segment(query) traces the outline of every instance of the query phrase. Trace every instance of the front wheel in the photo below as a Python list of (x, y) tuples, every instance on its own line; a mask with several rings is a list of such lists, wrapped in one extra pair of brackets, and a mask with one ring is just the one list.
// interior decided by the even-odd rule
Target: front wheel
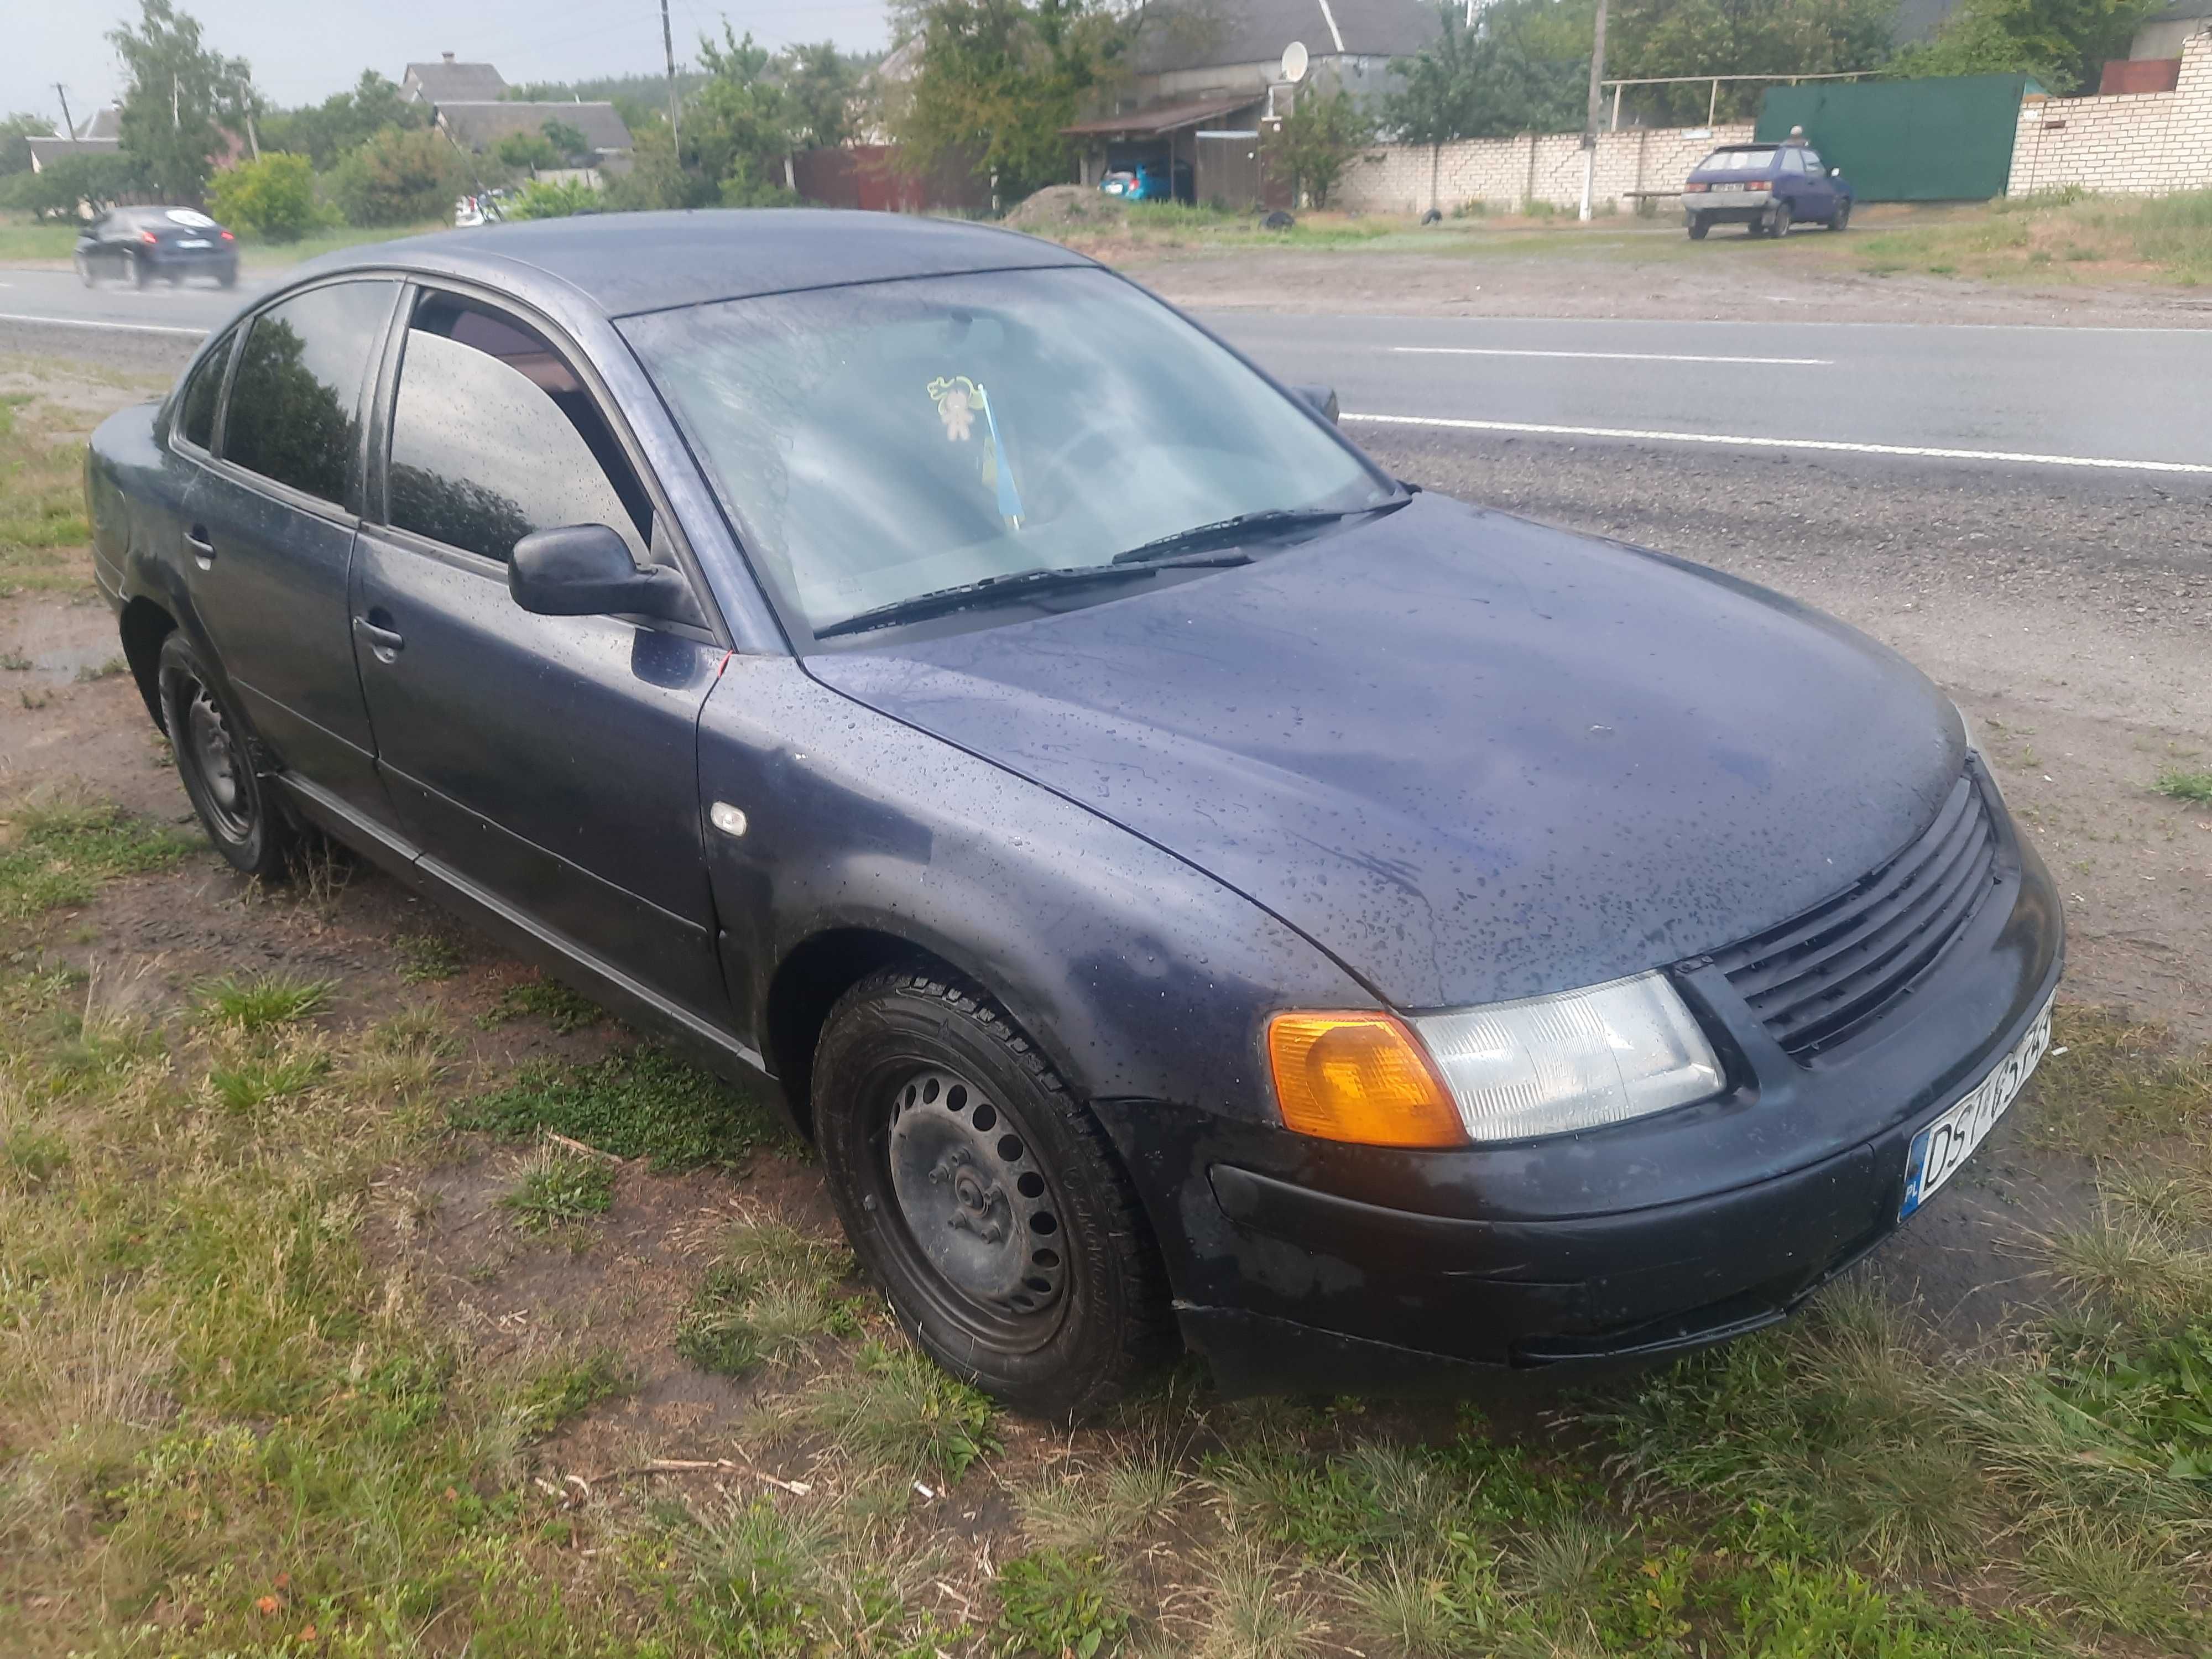
[(1017, 1410), (1063, 1421), (1084, 1418), (1111, 1402), (1172, 1351), (1172, 1322), (1164, 1273), (1139, 1203), (1100, 1127), (1003, 1012), (983, 994), (945, 975), (890, 969), (853, 988), (832, 1011), (816, 1052), (811, 1104), (830, 1188), (859, 1258), (883, 1286), (900, 1322), (939, 1365)]
[(1688, 218), (1686, 228), (1688, 238), (1692, 240), (1704, 240), (1708, 234), (1711, 226), (1704, 216), (1693, 215)]
[(184, 635), (173, 631), (163, 642), (159, 659), (158, 686), (160, 707), (184, 787), (210, 839), (226, 860), (242, 872), (276, 883), (288, 876), (297, 843), (296, 833), (273, 799), (271, 786), (255, 769), (243, 720)]
[(142, 256), (133, 255), (131, 263), (131, 278), (133, 287), (142, 290), (148, 287), (151, 277), (151, 270), (148, 261)]
[(84, 255), (80, 253), (73, 256), (73, 264), (83, 286), (88, 289), (96, 286), (96, 278), (90, 262)]
[(1841, 233), (1847, 228), (1850, 216), (1852, 204), (1850, 199), (1844, 198), (1838, 202), (1826, 228), (1832, 232)]

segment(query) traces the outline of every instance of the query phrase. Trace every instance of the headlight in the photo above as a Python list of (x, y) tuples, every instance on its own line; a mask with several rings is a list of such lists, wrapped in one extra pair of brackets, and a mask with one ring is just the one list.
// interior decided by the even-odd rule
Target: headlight
[(1415, 1018), (1409, 1021), (1446, 1081), (1468, 1139), (1481, 1143), (1559, 1133), (1626, 1121), (1713, 1096), (1723, 1086), (1721, 1067), (1701, 1030), (1667, 978), (1653, 971), (1575, 992)]

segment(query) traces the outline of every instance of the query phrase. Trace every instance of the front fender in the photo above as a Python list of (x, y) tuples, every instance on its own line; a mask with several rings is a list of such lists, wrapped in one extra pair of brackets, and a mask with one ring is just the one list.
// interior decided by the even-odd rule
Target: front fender
[(775, 969), (804, 943), (831, 929), (862, 927), (909, 941), (969, 975), (997, 997), (1076, 1091), (1086, 1098), (1137, 1097), (1176, 1102), (1264, 1123), (1275, 1115), (1261, 1050), (1266, 1017), (1285, 1006), (1371, 1007), (1374, 1000), (1317, 949), (1256, 906), (1178, 859), (1045, 788), (819, 684), (791, 657), (732, 657), (702, 712), (700, 758), (702, 809), (725, 802), (746, 814), (742, 836), (708, 830), (708, 861), (718, 912), (727, 937), (734, 1018), (749, 1040), (758, 1042)]

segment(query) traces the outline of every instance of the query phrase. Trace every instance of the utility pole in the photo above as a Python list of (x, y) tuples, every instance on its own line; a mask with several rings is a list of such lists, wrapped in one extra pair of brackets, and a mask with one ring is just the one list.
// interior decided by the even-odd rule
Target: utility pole
[(660, 12), (664, 40), (664, 48), (668, 88), (669, 119), (672, 136), (672, 149), (680, 166), (680, 136), (678, 125), (679, 103), (673, 58), (668, 0), (660, 0)]
[(1593, 194), (1598, 129), (1602, 99), (1608, 0), (1597, 0), (1584, 132), (1581, 142), (1585, 157), (1579, 214), (1579, 220), (1588, 222), (1593, 217)]
[(63, 135), (73, 140), (76, 135), (73, 121), (70, 112), (64, 83), (55, 82), (54, 87), (60, 102), (64, 118)]
[(261, 158), (253, 120), (252, 97), (250, 82), (241, 81), (240, 84), (240, 94), (252, 159), (258, 162)]
[(180, 111), (180, 81), (179, 76), (173, 72), (173, 129), (178, 131), (181, 129)]

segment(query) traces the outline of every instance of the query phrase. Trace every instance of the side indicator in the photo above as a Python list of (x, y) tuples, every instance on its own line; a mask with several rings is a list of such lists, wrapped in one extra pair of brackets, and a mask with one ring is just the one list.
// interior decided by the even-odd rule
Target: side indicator
[(748, 827), (747, 816), (742, 810), (728, 803), (718, 801), (712, 805), (709, 813), (710, 822), (716, 830), (734, 838), (744, 836)]

